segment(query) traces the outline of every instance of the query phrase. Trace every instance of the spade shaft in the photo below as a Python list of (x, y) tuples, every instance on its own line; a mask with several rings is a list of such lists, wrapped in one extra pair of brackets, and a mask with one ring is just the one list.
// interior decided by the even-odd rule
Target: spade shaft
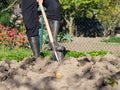
[(60, 64), (60, 60), (57, 53), (54, 43), (53, 38), (50, 27), (48, 21), (47, 16), (46, 18), (46, 13), (45, 12), (42, 4), (38, 2), (41, 9), (42, 14), (44, 18), (45, 23), (48, 33), (50, 41), (52, 45), (54, 55), (56, 58), (59, 64)]

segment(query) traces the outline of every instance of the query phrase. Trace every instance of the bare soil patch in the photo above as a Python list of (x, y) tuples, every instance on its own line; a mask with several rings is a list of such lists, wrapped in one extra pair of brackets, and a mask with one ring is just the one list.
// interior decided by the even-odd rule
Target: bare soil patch
[[(11, 61), (5, 60), (0, 62), (0, 90), (119, 90), (120, 86), (120, 57), (117, 57), (109, 54), (103, 57), (98, 56), (96, 57), (86, 56), (88, 57), (74, 58), (68, 58), (64, 59), (60, 65), (55, 61), (53, 61), (48, 58), (41, 59), (41, 58), (34, 60), (32, 58), (28, 58), (24, 60), (21, 62)], [(110, 80), (107, 78), (111, 77), (114, 81), (114, 85), (113, 88), (110, 84)], [(56, 73), (60, 73), (62, 75), (60, 79), (56, 77)]]

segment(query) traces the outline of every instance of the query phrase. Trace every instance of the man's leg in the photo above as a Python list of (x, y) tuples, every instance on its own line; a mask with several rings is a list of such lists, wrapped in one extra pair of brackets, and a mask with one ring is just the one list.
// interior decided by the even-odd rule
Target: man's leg
[(39, 37), (39, 20), (38, 22), (39, 19), (37, 9), (37, 4), (36, 0), (21, 0), (22, 2), (21, 6), (22, 10), (23, 19), (25, 24), (26, 29), (26, 33), (31, 47), (34, 57), (36, 58), (40, 56), (40, 52)]
[(60, 4), (58, 0), (43, 0), (43, 4), (47, 9), (47, 15), (48, 19), (55, 20), (61, 21), (59, 20), (61, 20), (60, 11)]
[(58, 51), (62, 51), (61, 52), (66, 49), (64, 47), (59, 45), (57, 41), (57, 37), (59, 30), (61, 17), (60, 14), (60, 5), (58, 0), (44, 0), (43, 4), (47, 9), (47, 15), (51, 29), (54, 42), (54, 43), (56, 47), (57, 52)]
[[(57, 37), (60, 25), (60, 22), (56, 20), (49, 20), (49, 22), (51, 29), (54, 42), (55, 47), (57, 52), (58, 52), (58, 56), (61, 61), (64, 57), (64, 55), (65, 47), (59, 45), (57, 41)], [(53, 60), (55, 60), (56, 62), (57, 59), (54, 53), (55, 52), (52, 52), (53, 56)], [(52, 50), (52, 46), (50, 42), (48, 47), (51, 47), (48, 49)]]

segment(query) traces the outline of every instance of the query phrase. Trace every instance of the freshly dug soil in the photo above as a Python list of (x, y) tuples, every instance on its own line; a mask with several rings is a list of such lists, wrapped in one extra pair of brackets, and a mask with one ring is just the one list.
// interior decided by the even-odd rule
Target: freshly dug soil
[[(35, 60), (32, 58), (27, 58), (20, 62), (16, 62), (15, 60), (9, 61), (10, 60), (5, 60), (0, 62), (0, 90), (120, 90), (120, 57), (108, 54), (105, 56), (100, 57), (102, 56), (93, 57), (89, 55), (85, 56), (87, 57), (73, 58), (66, 58), (62, 61), (60, 65), (55, 61), (50, 60), (48, 57), (43, 59), (39, 58)], [(61, 76), (56, 76), (59, 72)]]

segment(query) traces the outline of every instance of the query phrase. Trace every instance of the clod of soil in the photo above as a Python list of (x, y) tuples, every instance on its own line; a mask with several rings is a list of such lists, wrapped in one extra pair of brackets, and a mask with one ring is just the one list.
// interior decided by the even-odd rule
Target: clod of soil
[[(77, 58), (65, 58), (60, 65), (55, 61), (50, 60), (49, 58), (45, 58), (43, 59), (39, 58), (35, 60), (33, 58), (29, 58), (25, 59), (20, 62), (5, 60), (0, 62), (0, 90), (120, 90), (120, 57), (115, 56), (111, 55), (107, 55), (103, 57), (99, 56), (95, 57), (89, 56)], [(57, 78), (56, 74), (59, 73), (60, 78)]]

